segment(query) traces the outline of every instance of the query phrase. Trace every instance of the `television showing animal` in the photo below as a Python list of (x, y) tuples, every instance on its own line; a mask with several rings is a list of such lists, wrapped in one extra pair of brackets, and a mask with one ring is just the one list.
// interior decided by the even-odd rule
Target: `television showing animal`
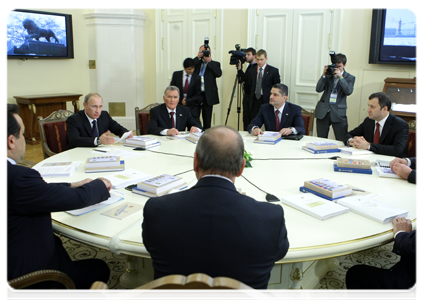
[(73, 58), (72, 20), (71, 15), (57, 13), (19, 10), (14, 10), (9, 13), (7, 24), (7, 50), (8, 58)]

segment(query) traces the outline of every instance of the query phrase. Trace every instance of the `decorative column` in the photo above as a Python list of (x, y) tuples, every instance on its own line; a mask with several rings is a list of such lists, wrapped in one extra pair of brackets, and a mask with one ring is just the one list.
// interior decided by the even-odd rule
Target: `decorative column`
[(144, 53), (143, 30), (145, 17), (142, 10), (126, 9), (115, 10), (111, 9), (98, 9), (91, 13), (84, 14), (86, 22), (88, 35), (89, 56), (90, 74), (90, 82), (91, 92), (99, 93), (103, 99), (103, 109), (109, 112), (118, 123), (130, 130), (135, 130), (134, 107), (144, 107)]

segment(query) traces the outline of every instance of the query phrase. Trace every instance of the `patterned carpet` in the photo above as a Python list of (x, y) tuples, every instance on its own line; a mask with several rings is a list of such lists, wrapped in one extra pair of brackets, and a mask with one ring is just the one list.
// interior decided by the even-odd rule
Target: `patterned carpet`
[[(319, 285), (314, 289), (346, 289), (345, 280), (345, 275), (348, 269), (354, 265), (359, 264), (365, 264), (385, 268), (389, 268), (399, 261), (399, 256), (391, 252), (393, 244), (393, 242), (388, 244), (352, 254), (338, 257), (339, 265), (339, 269), (327, 273), (325, 277), (321, 279)], [(96, 258), (106, 261), (111, 271), (111, 275), (107, 284), (110, 289), (123, 289), (119, 283), (119, 277), (125, 272), (126, 266), (126, 255), (117, 255), (105, 250), (85, 245), (60, 235), (65, 248), (73, 260)]]

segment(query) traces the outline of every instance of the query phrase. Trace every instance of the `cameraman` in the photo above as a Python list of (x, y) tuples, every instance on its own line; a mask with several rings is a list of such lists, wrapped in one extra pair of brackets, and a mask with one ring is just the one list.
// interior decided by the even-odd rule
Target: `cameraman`
[(347, 105), (346, 100), (347, 96), (351, 95), (354, 89), (355, 77), (344, 70), (348, 58), (343, 54), (339, 53), (335, 55), (336, 62), (333, 63), (336, 65), (332, 74), (327, 74), (328, 67), (327, 64), (324, 68), (323, 74), (317, 83), (316, 88), (316, 92), (324, 92), (321, 98), (316, 105), (315, 111), (317, 130), (317, 136), (319, 137), (328, 138), (329, 126), (332, 125), (336, 140), (343, 140), (348, 131), (348, 125), (346, 113)]
[(249, 64), (245, 72), (242, 69), (242, 65), (240, 60), (236, 66), (237, 71), (239, 80), (239, 83), (244, 83), (244, 88), (243, 111), (243, 115), (244, 131), (246, 131), (248, 126), (252, 120), (250, 117), (249, 99), (251, 91), (251, 88), (248, 83), (247, 78), (248, 74), (252, 69), (253, 71), (256, 64), (256, 52), (254, 48), (251, 47), (245, 50), (246, 56), (245, 56), (246, 60)]
[(220, 63), (212, 60), (211, 55), (211, 50), (207, 43), (200, 47), (197, 57), (194, 58), (195, 68), (194, 73), (198, 74), (201, 79), (201, 92), (203, 100), (202, 109), (203, 129), (205, 130), (211, 127), (211, 122), (213, 110), (213, 105), (219, 104), (218, 87), (215, 79), (221, 77), (222, 71), (220, 67)]

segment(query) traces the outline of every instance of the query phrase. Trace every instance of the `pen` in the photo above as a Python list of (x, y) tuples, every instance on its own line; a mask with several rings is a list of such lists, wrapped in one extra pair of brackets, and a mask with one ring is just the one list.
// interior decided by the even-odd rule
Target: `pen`
[(351, 189), (354, 191), (365, 192), (365, 190), (354, 188)]
[(124, 211), (124, 210), (128, 205), (127, 204), (124, 206), (115, 213), (115, 216), (117, 216)]
[(100, 150), (94, 149), (94, 151), (103, 152), (103, 153), (107, 153), (107, 151)]

